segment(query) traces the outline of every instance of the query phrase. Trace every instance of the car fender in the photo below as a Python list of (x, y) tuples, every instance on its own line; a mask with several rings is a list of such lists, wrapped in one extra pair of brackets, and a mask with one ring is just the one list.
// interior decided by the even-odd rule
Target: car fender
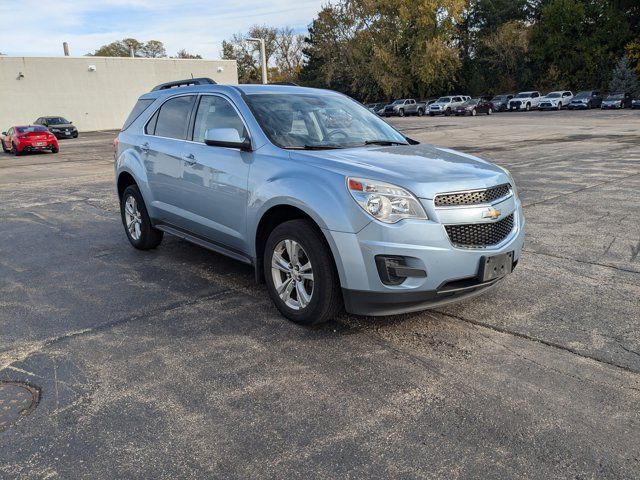
[(117, 155), (115, 164), (116, 174), (116, 187), (121, 174), (125, 172), (131, 175), (134, 179), (140, 191), (146, 206), (151, 216), (155, 216), (151, 213), (153, 197), (149, 186), (147, 172), (144, 163), (139, 154), (136, 150), (130, 148), (121, 152)]
[(256, 238), (258, 226), (264, 215), (272, 208), (278, 206), (289, 206), (297, 208), (309, 216), (319, 227), (323, 232), (329, 244), (337, 264), (341, 263), (338, 249), (333, 241), (331, 232), (356, 233), (373, 221), (358, 205), (348, 193), (343, 176), (336, 174), (328, 174), (323, 170), (319, 170), (315, 175), (307, 169), (303, 177), (300, 172), (292, 171), (260, 183), (261, 187), (251, 193), (249, 199), (247, 207), (247, 233), (249, 242), (251, 246), (251, 256), (256, 258), (256, 248), (255, 241), (250, 240)]

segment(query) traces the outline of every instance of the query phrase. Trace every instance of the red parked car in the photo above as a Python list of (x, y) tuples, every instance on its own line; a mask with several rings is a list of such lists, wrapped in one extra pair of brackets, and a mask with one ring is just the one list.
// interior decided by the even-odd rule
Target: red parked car
[(28, 126), (13, 126), (7, 131), (2, 133), (0, 140), (4, 152), (10, 152), (17, 156), (26, 152), (50, 150), (53, 154), (59, 152), (59, 145), (56, 138), (46, 127), (38, 125), (30, 125)]

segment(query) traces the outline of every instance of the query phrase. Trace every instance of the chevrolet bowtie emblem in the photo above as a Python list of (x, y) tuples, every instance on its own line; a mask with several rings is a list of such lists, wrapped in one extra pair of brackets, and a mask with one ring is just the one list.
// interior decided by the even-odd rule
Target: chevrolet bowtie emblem
[(501, 216), (501, 211), (491, 207), (482, 214), (483, 219), (484, 218), (490, 218), (495, 220)]

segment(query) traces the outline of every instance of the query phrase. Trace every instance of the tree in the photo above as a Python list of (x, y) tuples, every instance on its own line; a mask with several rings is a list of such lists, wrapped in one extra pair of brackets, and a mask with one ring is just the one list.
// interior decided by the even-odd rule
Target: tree
[(638, 76), (631, 66), (627, 56), (623, 56), (619, 61), (616, 66), (613, 73), (613, 77), (609, 85), (610, 92), (621, 92), (634, 94), (637, 93), (640, 85), (638, 80)]
[(143, 57), (152, 58), (159, 58), (166, 57), (166, 51), (162, 42), (155, 40), (150, 40), (143, 44), (141, 49)]
[(133, 38), (126, 38), (103, 46), (91, 53), (86, 55), (93, 56), (118, 57), (131, 57), (133, 52), (133, 57), (140, 57), (157, 58), (166, 56), (166, 52), (162, 42), (155, 40), (151, 40), (145, 43)]
[(191, 54), (184, 49), (182, 49), (177, 52), (175, 57), (173, 58), (184, 59), (202, 59), (202, 56), (198, 54)]
[(541, 7), (539, 19), (533, 27), (531, 42), (532, 69), (537, 80), (533, 85), (541, 89), (574, 88), (578, 89), (605, 88), (610, 78), (610, 73), (629, 39), (629, 26), (622, 13), (611, 6), (611, 0), (549, 0)]
[(456, 82), (456, 75), (460, 66), (459, 47), (456, 43), (457, 24), (461, 23), (467, 0), (435, 0), (427, 2), (416, 2), (412, 0), (342, 0), (324, 8), (312, 24), (305, 48), (307, 63), (303, 70), (302, 79), (335, 88), (339, 86), (357, 98), (367, 100), (382, 96), (389, 98), (413, 95), (421, 97), (451, 88)]
[(236, 60), (238, 71), (239, 83), (259, 83), (261, 79), (261, 65), (260, 50), (258, 42), (249, 41), (248, 38), (261, 38), (265, 40), (266, 61), (269, 67), (269, 77), (271, 81), (292, 81), (296, 79), (302, 66), (302, 52), (303, 36), (295, 35), (292, 29), (287, 27), (280, 29), (263, 25), (255, 25), (245, 34), (239, 33), (234, 35), (228, 40), (223, 41), (222, 48), (222, 58)]
[(531, 29), (527, 24), (521, 21), (509, 21), (501, 26), (493, 33), (483, 39), (483, 46), (489, 54), (486, 58), (486, 63), (490, 66), (493, 73), (494, 85), (494, 90), (502, 92), (518, 90), (520, 85), (524, 83), (523, 69), (527, 63)]
[(640, 76), (640, 36), (627, 44), (625, 48), (626, 55), (631, 62), (635, 63), (636, 67), (636, 71)]

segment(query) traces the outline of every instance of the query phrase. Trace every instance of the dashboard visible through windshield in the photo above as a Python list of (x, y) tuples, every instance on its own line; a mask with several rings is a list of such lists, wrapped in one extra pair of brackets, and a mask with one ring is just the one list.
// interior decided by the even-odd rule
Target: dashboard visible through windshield
[(407, 139), (384, 121), (356, 102), (346, 97), (334, 95), (288, 94), (248, 94), (247, 102), (264, 132), (274, 144), (282, 148), (293, 149), (305, 149), (342, 148), (376, 144), (381, 145), (408, 144)]

